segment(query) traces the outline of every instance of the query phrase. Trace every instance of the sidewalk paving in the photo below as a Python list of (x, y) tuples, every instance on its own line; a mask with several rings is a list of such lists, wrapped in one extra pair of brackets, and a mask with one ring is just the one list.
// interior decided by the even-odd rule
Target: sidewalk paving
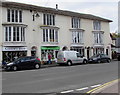
[(91, 91), (90, 95), (120, 95), (120, 90), (119, 85), (120, 87), (120, 79), (116, 79), (118, 80), (114, 80), (110, 82), (106, 83), (101, 86), (97, 88), (93, 89), (93, 91)]

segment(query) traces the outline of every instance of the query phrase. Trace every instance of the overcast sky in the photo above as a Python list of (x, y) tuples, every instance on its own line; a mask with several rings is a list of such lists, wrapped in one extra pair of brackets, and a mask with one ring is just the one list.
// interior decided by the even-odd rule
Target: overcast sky
[(58, 4), (58, 8), (63, 10), (67, 10), (76, 12), (90, 14), (98, 16), (112, 20), (113, 22), (110, 23), (110, 32), (115, 32), (117, 30), (118, 24), (118, 1), (120, 0), (98, 0), (100, 1), (96, 0), (8, 0), (6, 1), (11, 1), (24, 3), (31, 4), (39, 6), (50, 7), (55, 8), (55, 5)]

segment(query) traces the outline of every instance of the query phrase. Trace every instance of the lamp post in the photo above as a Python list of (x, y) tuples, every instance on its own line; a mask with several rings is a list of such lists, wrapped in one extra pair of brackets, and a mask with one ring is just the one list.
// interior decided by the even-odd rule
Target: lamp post
[(30, 10), (31, 14), (32, 12), (33, 21), (35, 21), (35, 16), (36, 18), (40, 17), (40, 16), (37, 11), (34, 11)]

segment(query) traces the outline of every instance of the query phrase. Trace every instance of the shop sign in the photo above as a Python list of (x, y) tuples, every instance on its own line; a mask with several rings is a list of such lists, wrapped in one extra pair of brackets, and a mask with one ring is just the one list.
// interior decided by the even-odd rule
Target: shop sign
[(3, 51), (27, 51), (27, 47), (3, 47)]
[(42, 45), (41, 50), (59, 50), (61, 48), (58, 46), (51, 46), (45, 47), (47, 46), (43, 46)]

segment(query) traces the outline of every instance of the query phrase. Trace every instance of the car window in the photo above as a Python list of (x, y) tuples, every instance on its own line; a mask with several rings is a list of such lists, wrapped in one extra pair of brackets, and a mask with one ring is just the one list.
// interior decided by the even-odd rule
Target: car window
[(26, 58), (20, 58), (22, 59), (19, 61), (24, 62), (26, 61)]
[(35, 60), (35, 57), (30, 57), (30, 60)]
[(82, 55), (80, 53), (76, 53), (77, 57), (82, 57)]

